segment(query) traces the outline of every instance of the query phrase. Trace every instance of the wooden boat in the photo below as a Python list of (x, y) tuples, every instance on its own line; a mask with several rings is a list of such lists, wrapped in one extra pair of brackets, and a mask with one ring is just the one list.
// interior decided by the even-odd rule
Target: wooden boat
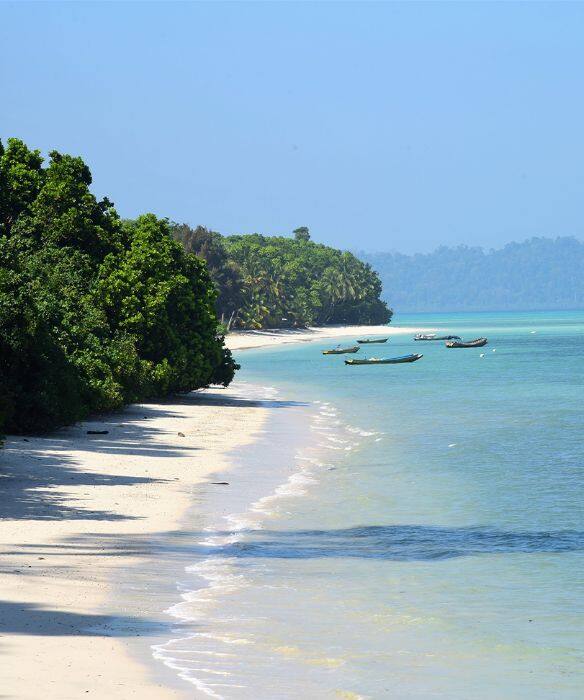
[(359, 346), (346, 347), (342, 347), (338, 346), (337, 348), (326, 350), (321, 353), (324, 355), (331, 355), (351, 353), (355, 353), (360, 350)]
[(381, 343), (385, 343), (387, 342), (389, 338), (385, 337), (386, 338), (370, 339), (361, 339), (357, 340), (358, 345), (359, 344), (370, 344)]
[(410, 363), (418, 360), (422, 358), (423, 354), (411, 354), (392, 358), (379, 358), (357, 359), (351, 359), (345, 360), (345, 364), (350, 365), (378, 365), (389, 364)]
[(482, 347), (488, 343), (487, 338), (479, 338), (472, 341), (467, 342), (449, 341), (445, 343), (447, 348), (469, 348)]
[(460, 336), (452, 335), (448, 335), (440, 336), (436, 334), (417, 334), (414, 338), (415, 341), (431, 341), (454, 340), (461, 340)]

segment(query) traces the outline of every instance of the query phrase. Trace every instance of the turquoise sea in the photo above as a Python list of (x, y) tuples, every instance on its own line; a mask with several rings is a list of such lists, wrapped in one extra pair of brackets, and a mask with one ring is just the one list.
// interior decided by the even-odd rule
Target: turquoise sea
[(180, 601), (169, 612), (177, 621), (177, 634), (154, 653), (192, 683), (197, 697), (250, 698), (261, 700), (339, 698), (446, 698), (450, 700), (573, 699), (584, 697), (584, 441), (584, 312), (541, 312), (395, 316), (394, 325), (438, 329), (470, 339), (487, 335), (490, 344), (481, 349), (447, 350), (441, 342), (415, 343), (412, 332), (360, 351), (363, 357), (424, 352), (423, 359), (413, 364), (366, 367), (346, 367), (342, 356), (322, 356), (326, 341), (241, 352), (243, 395), (268, 401), (272, 409), (266, 429), (255, 444), (235, 455), (236, 467), (224, 477), (231, 485), (200, 498), (196, 527), (192, 534), (193, 563), (180, 583)]

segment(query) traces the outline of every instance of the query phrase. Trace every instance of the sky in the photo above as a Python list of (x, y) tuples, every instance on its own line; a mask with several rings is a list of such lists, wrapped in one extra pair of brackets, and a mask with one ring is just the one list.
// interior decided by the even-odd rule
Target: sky
[(542, 2), (269, 3), (0, 2), (0, 139), (17, 136), (45, 154), (54, 149), (83, 157), (92, 170), (95, 194), (108, 196), (124, 218), (148, 212), (180, 222), (204, 225), (226, 234), (255, 232), (286, 236), (297, 226), (308, 225), (315, 240), (345, 248), (375, 251), (427, 252), (440, 245), (480, 245), (489, 248), (534, 236), (572, 235), (584, 240), (584, 3)]

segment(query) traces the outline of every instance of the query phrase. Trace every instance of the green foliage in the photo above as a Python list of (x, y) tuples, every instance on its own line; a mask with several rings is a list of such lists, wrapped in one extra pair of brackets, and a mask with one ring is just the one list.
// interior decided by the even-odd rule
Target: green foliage
[(208, 270), (217, 291), (216, 306), (217, 313), (226, 331), (242, 303), (243, 283), (238, 266), (230, 260), (225, 246), (223, 237), (218, 233), (199, 226), (193, 229), (186, 224), (174, 224), (170, 226), (174, 238), (182, 244), (186, 252), (194, 254), (206, 261)]
[(296, 241), (310, 241), (310, 233), (308, 227), (303, 226), (293, 230), (294, 237)]
[[(122, 253), (107, 256), (101, 268), (97, 288), (97, 298), (107, 317), (110, 326), (134, 338), (141, 368), (139, 379), (132, 382), (138, 394), (159, 395), (174, 391), (184, 391), (213, 382), (225, 351), (216, 339), (217, 321), (214, 309), (215, 292), (204, 262), (192, 254), (185, 254), (180, 245), (170, 237), (168, 224), (149, 214), (126, 224), (129, 245)], [(232, 377), (225, 377), (223, 381), (228, 382)]]
[(172, 228), (174, 237), (181, 242), (185, 250), (205, 259), (218, 292), (217, 312), (227, 328), (235, 327), (257, 329), (269, 327), (295, 327), (339, 323), (387, 323), (391, 318), (391, 312), (380, 299), (381, 283), (376, 273), (351, 254), (311, 242), (308, 227), (300, 227), (294, 231), (294, 238), (253, 235), (225, 237), (201, 227), (192, 229), (185, 224), (174, 224)]
[(115, 409), (130, 402), (218, 383), (229, 384), (236, 367), (218, 332), (214, 309), (215, 291), (203, 261), (185, 252), (171, 237), (168, 224), (149, 214), (135, 221), (122, 223), (108, 200), (97, 201), (90, 191), (91, 175), (83, 160), (53, 152), (45, 168), (39, 154), (12, 138), (5, 149), (0, 147), (0, 431), (38, 431), (69, 423), (96, 411)]
[(70, 422), (85, 412), (82, 382), (77, 369), (51, 332), (51, 323), (34, 299), (35, 288), (30, 282), (27, 270), (19, 273), (0, 269), (0, 356), (1, 364), (0, 387), (0, 430), (44, 430), (56, 425)]
[(340, 251), (311, 241), (307, 227), (296, 229), (294, 238), (253, 235), (223, 237), (200, 227), (193, 230), (184, 225), (173, 228), (175, 235), (187, 249), (206, 259), (212, 276), (219, 290), (218, 313), (230, 326), (255, 329), (270, 327), (296, 327), (340, 323), (387, 323), (391, 318), (391, 312), (380, 299), (381, 283), (376, 273), (350, 253)]
[(498, 250), (485, 251), (481, 248), (461, 246), (455, 248), (441, 247), (429, 254), (406, 255), (389, 253), (359, 254), (378, 269), (382, 280), (384, 292), (401, 311), (460, 311), (505, 310), (568, 309), (584, 308), (584, 243), (569, 237), (554, 238), (533, 238), (520, 243), (511, 243)]

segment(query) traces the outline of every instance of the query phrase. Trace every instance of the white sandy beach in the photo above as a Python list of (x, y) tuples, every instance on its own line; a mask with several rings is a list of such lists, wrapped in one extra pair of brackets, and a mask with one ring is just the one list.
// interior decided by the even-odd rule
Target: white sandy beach
[(408, 328), (384, 325), (377, 326), (339, 326), (311, 327), (304, 329), (283, 329), (248, 331), (236, 331), (229, 334), (226, 339), (226, 345), (233, 350), (249, 349), (291, 343), (317, 341), (327, 339), (371, 337), (389, 337), (399, 335), (413, 335), (417, 333), (433, 330), (428, 328)]
[[(192, 502), (192, 489), (229, 464), (229, 452), (252, 441), (263, 425), (269, 409), (242, 396), (236, 381), (231, 389), (197, 392), (175, 402), (132, 406), (122, 412), (58, 431), (48, 437), (10, 437), (0, 453), (0, 496), (3, 510), (0, 522), (0, 582), (3, 597), (0, 610), (1, 698), (60, 700), (85, 697), (152, 700), (193, 696), (154, 679), (150, 669), (130, 656), (124, 637), (134, 637), (143, 622), (139, 615), (126, 613), (134, 607), (121, 597), (113, 598), (112, 581), (120, 567), (139, 567), (148, 550), (149, 538), (177, 527)], [(382, 326), (232, 333), (227, 340), (232, 350), (345, 336), (389, 335), (417, 331)], [(124, 634), (108, 632), (109, 616), (124, 620)], [(88, 435), (87, 430), (108, 431), (106, 435)], [(142, 549), (133, 546), (137, 538), (145, 545)]]
[[(80, 697), (161, 699), (184, 696), (177, 690), (163, 687), (151, 678), (148, 670), (132, 659), (119, 635), (108, 636), (105, 614), (124, 617), (127, 606), (123, 600), (112, 607), (110, 583), (117, 567), (139, 566), (141, 554), (131, 543), (138, 537), (147, 544), (149, 536), (175, 528), (191, 503), (193, 487), (218, 469), (226, 468), (227, 452), (252, 440), (265, 418), (266, 409), (240, 399), (237, 388), (195, 393), (180, 403), (131, 406), (122, 413), (77, 425), (46, 437), (12, 437), (0, 453), (0, 483), (2, 506), (0, 537), (2, 603), (0, 610), (1, 697), (62, 700)], [(142, 624), (139, 617), (125, 620), (127, 637)], [(108, 435), (87, 435), (87, 430), (108, 430)], [(108, 536), (116, 543), (108, 547)]]

